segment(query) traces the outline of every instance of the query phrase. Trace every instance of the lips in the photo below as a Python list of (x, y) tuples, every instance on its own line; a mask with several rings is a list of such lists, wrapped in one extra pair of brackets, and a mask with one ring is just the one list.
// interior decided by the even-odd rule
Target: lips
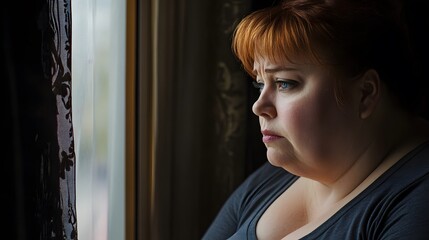
[(276, 133), (269, 130), (265, 130), (261, 131), (261, 132), (263, 136), (262, 137), (262, 141), (265, 143), (269, 143), (275, 141), (279, 139), (282, 139), (283, 137), (276, 134)]

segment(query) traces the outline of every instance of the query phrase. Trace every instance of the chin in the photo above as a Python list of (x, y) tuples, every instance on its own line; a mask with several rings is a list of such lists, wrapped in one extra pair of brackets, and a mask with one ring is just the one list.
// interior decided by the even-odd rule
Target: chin
[(267, 149), (267, 158), (269, 163), (274, 166), (282, 168), (287, 171), (295, 175), (296, 175), (297, 171), (295, 171), (297, 167), (297, 163), (299, 166), (299, 163), (295, 155), (292, 153), (293, 151), (286, 152), (284, 151), (277, 151), (274, 149)]
[(291, 159), (292, 158), (288, 157), (282, 155), (270, 153), (270, 151), (267, 151), (267, 158), (270, 164), (274, 166), (279, 167), (285, 168), (290, 162), (291, 161), (287, 159)]

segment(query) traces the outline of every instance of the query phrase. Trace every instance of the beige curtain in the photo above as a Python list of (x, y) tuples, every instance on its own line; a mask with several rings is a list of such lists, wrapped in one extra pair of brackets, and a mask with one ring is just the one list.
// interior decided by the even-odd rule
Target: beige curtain
[(230, 41), (234, 23), (250, 8), (250, 1), (243, 0), (239, 1), (226, 0), (218, 1), (183, 0), (179, 1), (167, 0), (137, 1), (138, 10), (137, 15), (137, 94), (136, 106), (138, 131), (136, 141), (137, 163), (137, 205), (136, 228), (138, 239), (200, 239), (202, 235), (226, 198), (244, 178), (246, 173), (246, 131), (249, 112), (248, 99), (248, 80), (230, 51)]

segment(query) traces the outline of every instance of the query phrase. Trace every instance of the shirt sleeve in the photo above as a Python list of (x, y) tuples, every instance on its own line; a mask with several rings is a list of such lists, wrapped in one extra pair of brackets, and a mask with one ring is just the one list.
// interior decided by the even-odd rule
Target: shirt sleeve
[(238, 213), (241, 190), (239, 187), (227, 200), (222, 207), (218, 213), (214, 220), (210, 226), (207, 230), (202, 239), (203, 240), (213, 240), (226, 239), (233, 235), (237, 229), (238, 225)]
[(241, 216), (241, 211), (243, 206), (243, 200), (251, 187), (249, 186), (251, 181), (256, 173), (254, 173), (246, 179), (229, 197), (224, 204), (220, 210), (212, 223), (207, 230), (202, 239), (203, 240), (212, 240), (227, 239), (236, 233), (236, 232), (239, 227)]
[(231, 239), (231, 237), (242, 239), (246, 239), (247, 230), (246, 226), (266, 203), (270, 199), (275, 196), (280, 192), (284, 191), (287, 185), (293, 181), (296, 177), (288, 173), (279, 167), (275, 167), (267, 161), (267, 162), (250, 174), (244, 182), (234, 191), (226, 201), (212, 223), (207, 230), (202, 239), (203, 240), (208, 240)]
[(252, 192), (262, 183), (261, 178), (264, 179), (271, 175), (273, 167), (267, 162), (249, 176), (230, 196), (226, 201), (209, 227), (203, 236), (202, 240), (212, 240), (227, 239), (234, 235), (239, 228), (242, 223), (243, 213), (244, 209), (246, 209), (246, 200), (249, 200), (249, 195), (252, 195)]
[(427, 174), (425, 177), (408, 188), (404, 190), (402, 194), (404, 196), (398, 198), (399, 203), (395, 207), (394, 211), (391, 212), (387, 218), (380, 233), (381, 235), (379, 239), (387, 240), (398, 239), (408, 239), (419, 240), (428, 239), (429, 235), (429, 177)]

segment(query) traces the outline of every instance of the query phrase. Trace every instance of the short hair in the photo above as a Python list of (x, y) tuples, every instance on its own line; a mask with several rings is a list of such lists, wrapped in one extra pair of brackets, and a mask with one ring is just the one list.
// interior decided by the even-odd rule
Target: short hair
[[(403, 2), (399, 0), (286, 0), (279, 5), (255, 11), (242, 19), (237, 26), (233, 35), (232, 50), (242, 64), (246, 72), (254, 78), (253, 65), (256, 55), (261, 55), (275, 61), (284, 59), (292, 61), (298, 56), (304, 56), (313, 61), (321, 64), (334, 65), (338, 69), (351, 76), (356, 76), (370, 69), (376, 70), (380, 78), (408, 110), (414, 110), (421, 99), (421, 95), (426, 92), (420, 91), (427, 81), (418, 78), (424, 77), (417, 71), (423, 67), (417, 64), (415, 46), (413, 42), (413, 36), (409, 31), (409, 22), (418, 7), (425, 0), (407, 0)], [(410, 8), (411, 3), (415, 6)]]

